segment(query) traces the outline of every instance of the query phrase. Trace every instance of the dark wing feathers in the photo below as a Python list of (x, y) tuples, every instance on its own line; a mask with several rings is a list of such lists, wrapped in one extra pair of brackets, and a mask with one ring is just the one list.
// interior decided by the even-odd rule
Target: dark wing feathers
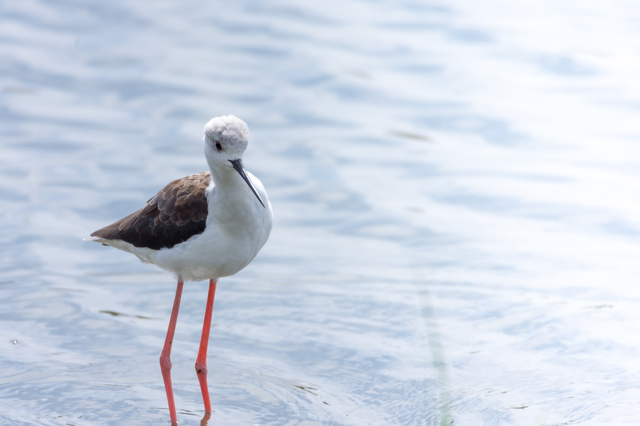
[(205, 229), (208, 207), (205, 192), (210, 183), (211, 179), (209, 172), (202, 172), (173, 181), (167, 185), (146, 203), (142, 209), (106, 227), (94, 232), (90, 236), (107, 239), (119, 239), (127, 242), (137, 247), (145, 247), (156, 250), (172, 247), (187, 240), (194, 235), (202, 233)]

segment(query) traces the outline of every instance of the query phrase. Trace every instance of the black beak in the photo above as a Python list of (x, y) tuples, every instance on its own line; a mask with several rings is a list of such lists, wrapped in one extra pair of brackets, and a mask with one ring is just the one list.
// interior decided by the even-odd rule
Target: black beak
[(234, 160), (228, 160), (232, 165), (233, 167), (240, 175), (248, 185), (263, 207), (267, 208), (266, 207), (245, 172), (241, 159)]

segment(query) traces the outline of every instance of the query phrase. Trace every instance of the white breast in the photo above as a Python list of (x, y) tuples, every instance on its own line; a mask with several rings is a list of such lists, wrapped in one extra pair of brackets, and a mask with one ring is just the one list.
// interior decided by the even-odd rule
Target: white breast
[[(241, 186), (238, 191), (225, 195), (224, 201), (213, 185), (207, 190), (208, 208), (207, 225), (203, 233), (192, 237), (188, 240), (169, 249), (161, 249), (151, 255), (140, 259), (154, 264), (174, 274), (179, 281), (196, 281), (221, 278), (235, 274), (248, 265), (255, 257), (268, 240), (273, 225), (273, 212), (266, 192), (260, 181), (252, 175), (248, 174), (266, 207), (261, 205), (248, 187)], [(137, 255), (133, 250), (128, 250)]]

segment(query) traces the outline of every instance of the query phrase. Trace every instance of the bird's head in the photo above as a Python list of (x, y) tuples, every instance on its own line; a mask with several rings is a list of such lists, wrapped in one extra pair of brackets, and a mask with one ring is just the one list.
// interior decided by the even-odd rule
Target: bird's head
[(230, 115), (212, 118), (204, 127), (205, 153), (207, 157), (223, 161), (228, 160), (241, 159), (243, 154), (247, 147), (249, 139), (249, 130), (247, 124), (237, 117)]
[(242, 164), (242, 156), (247, 147), (249, 139), (249, 130), (247, 124), (240, 119), (232, 115), (227, 115), (211, 119), (204, 127), (205, 155), (212, 171), (233, 168), (243, 179), (249, 186), (262, 205), (264, 204), (247, 175)]

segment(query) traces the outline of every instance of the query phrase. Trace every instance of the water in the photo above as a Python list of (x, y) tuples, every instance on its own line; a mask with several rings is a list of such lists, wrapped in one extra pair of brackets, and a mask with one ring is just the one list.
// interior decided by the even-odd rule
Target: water
[[(445, 2), (85, 2), (33, 0), (0, 4), (0, 361), (0, 425), (168, 425), (168, 412), (158, 362), (175, 288), (171, 277), (125, 253), (81, 240), (91, 232), (135, 210), (170, 180), (206, 169), (202, 151), (202, 126), (211, 117), (232, 112), (246, 120), (253, 134), (244, 164), (265, 183), (277, 219), (271, 240), (247, 270), (220, 282), (215, 304), (209, 361), (213, 425), (614, 425), (636, 424), (639, 396), (640, 210), (635, 200), (640, 189), (638, 3), (623, 0), (589, 4), (567, 0), (524, 2), (450, 0)], [(181, 425), (197, 425), (204, 414), (194, 369), (207, 285), (193, 282), (185, 287), (172, 359), (174, 384)]]

